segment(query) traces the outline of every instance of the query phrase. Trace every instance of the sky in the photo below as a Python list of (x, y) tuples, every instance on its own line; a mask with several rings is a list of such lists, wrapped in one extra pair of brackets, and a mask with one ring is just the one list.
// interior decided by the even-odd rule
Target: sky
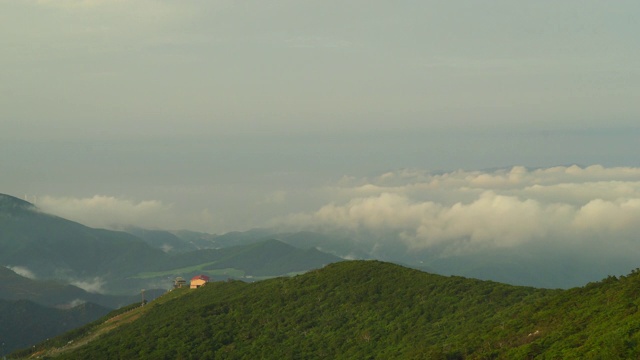
[(385, 234), (410, 250), (441, 246), (454, 253), (489, 247), (506, 247), (559, 238), (568, 246), (582, 239), (620, 239), (620, 247), (631, 245), (640, 211), (640, 36), (638, 1), (607, 2), (591, 0), (543, 1), (307, 1), (0, 0), (0, 192), (34, 201), (41, 209), (96, 227), (115, 227), (126, 224), (163, 229), (188, 229), (215, 233), (269, 226), (293, 229), (335, 229), (356, 234)]

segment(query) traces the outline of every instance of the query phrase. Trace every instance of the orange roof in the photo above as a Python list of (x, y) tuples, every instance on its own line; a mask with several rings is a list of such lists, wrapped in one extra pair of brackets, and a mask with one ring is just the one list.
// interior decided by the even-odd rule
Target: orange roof
[(210, 278), (208, 276), (204, 275), (197, 275), (192, 278), (191, 281), (198, 280), (210, 281)]

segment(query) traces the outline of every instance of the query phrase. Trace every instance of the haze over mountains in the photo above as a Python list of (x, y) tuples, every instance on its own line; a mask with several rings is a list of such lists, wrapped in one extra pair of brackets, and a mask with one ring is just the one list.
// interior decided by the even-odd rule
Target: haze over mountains
[[(142, 288), (150, 301), (168, 289), (177, 275), (186, 278), (202, 273), (216, 280), (239, 279), (250, 282), (280, 276), (293, 275), (346, 259), (377, 259), (401, 264), (433, 273), (462, 276), (544, 288), (570, 288), (615, 275), (625, 274), (638, 266), (637, 223), (638, 202), (634, 200), (640, 191), (637, 168), (563, 167), (533, 170), (514, 167), (509, 170), (436, 174), (394, 173), (361, 182), (355, 179), (345, 180), (341, 186), (329, 190), (336, 201), (310, 213), (295, 214), (280, 218), (268, 227), (217, 234), (184, 230), (147, 229), (133, 224), (112, 226), (112, 229), (91, 227), (48, 213), (28, 202), (9, 195), (0, 195), (0, 294), (7, 320), (13, 312), (34, 311), (54, 323), (63, 318), (66, 327), (46, 326), (32, 337), (10, 342), (5, 351), (52, 336), (71, 327), (94, 320), (105, 311), (138, 301)], [(29, 324), (16, 322), (16, 328), (27, 333)]]
[[(39, 206), (61, 216), (97, 226), (123, 230), (154, 223), (153, 230), (171, 230), (176, 223), (191, 224), (200, 218), (213, 230), (242, 230), (192, 237), (220, 241), (233, 238), (252, 241), (273, 237), (296, 246), (312, 246), (345, 258), (375, 258), (423, 267), (439, 272), (481, 277), (517, 284), (548, 287), (564, 287), (577, 286), (610, 274), (623, 274), (634, 268), (636, 259), (640, 254), (640, 245), (635, 236), (640, 230), (637, 219), (640, 215), (640, 167), (620, 167), (564, 165), (536, 168), (517, 166), (479, 170), (462, 170), (435, 172), (417, 169), (404, 169), (358, 177), (347, 176), (303, 191), (292, 187), (254, 199), (255, 204), (245, 203), (245, 215), (254, 216), (236, 229), (230, 224), (222, 228), (196, 214), (204, 209), (197, 206), (191, 209), (158, 200), (134, 200), (125, 197), (99, 196), (77, 198), (39, 197)], [(173, 242), (166, 238), (164, 250), (171, 251), (179, 234), (172, 230)], [(553, 276), (560, 270), (562, 277)], [(245, 231), (255, 224), (254, 230)]]
[[(90, 228), (74, 222), (44, 213), (28, 202), (6, 195), (0, 195), (0, 261), (2, 265), (30, 277), (40, 279), (55, 279), (74, 284), (95, 293), (110, 293), (137, 292), (141, 288), (170, 288), (171, 282), (170, 275), (192, 275), (207, 268), (215, 276), (224, 276), (224, 270), (232, 269), (236, 271), (236, 276), (277, 276), (292, 272), (307, 270), (340, 259), (312, 249), (299, 249), (274, 240), (266, 242), (267, 238), (253, 238), (249, 241), (233, 243), (200, 238), (198, 243), (193, 239), (198, 233), (180, 232), (186, 240), (164, 231), (142, 231), (143, 235), (139, 237), (126, 232)], [(155, 276), (153, 271), (161, 275)]]
[(41, 320), (58, 324), (64, 318), (63, 327), (45, 326), (31, 337), (12, 342), (5, 350), (9, 351), (24, 343), (32, 343), (100, 317), (106, 310), (95, 303), (113, 308), (139, 301), (139, 289), (146, 289), (147, 300), (152, 300), (166, 291), (176, 276), (188, 277), (201, 273), (210, 275), (214, 280), (242, 279), (249, 282), (281, 276), (300, 274), (332, 263), (354, 258), (375, 258), (404, 264), (426, 271), (544, 287), (570, 287), (628, 271), (638, 265), (633, 253), (622, 256), (615, 252), (589, 257), (584, 253), (558, 252), (556, 248), (530, 247), (528, 254), (508, 248), (491, 248), (471, 253), (448, 253), (437, 248), (415, 248), (409, 252), (389, 245), (384, 237), (393, 235), (366, 230), (349, 237), (350, 232), (330, 231), (301, 231), (283, 232), (278, 227), (215, 235), (190, 231), (149, 230), (136, 227), (127, 227), (119, 231), (92, 228), (43, 212), (32, 204), (14, 197), (0, 194), (0, 256), (1, 266), (0, 299), (6, 299), (2, 308), (8, 323), (13, 322), (15, 328), (28, 333), (29, 323), (21, 323), (9, 314), (31, 311), (40, 314)]
[[(91, 228), (41, 211), (32, 204), (8, 195), (0, 194), (0, 299), (2, 303), (0, 318), (4, 319), (0, 337), (4, 343), (3, 352), (35, 342), (96, 319), (110, 309), (140, 301), (140, 290), (144, 289), (145, 300), (152, 300), (172, 286), (176, 276), (189, 277), (201, 273), (210, 275), (215, 279), (241, 278), (249, 281), (307, 271), (342, 259), (312, 248), (300, 249), (276, 240), (258, 239), (252, 242), (215, 242), (209, 235), (186, 231), (177, 232), (182, 238), (160, 231), (130, 230), (134, 234), (142, 231), (141, 237), (125, 232)], [(15, 314), (23, 315), (32, 312), (41, 323), (25, 321), (21, 322)], [(41, 325), (38, 331), (29, 331), (36, 323)], [(16, 334), (24, 334), (17, 340)]]
[[(408, 247), (398, 246), (404, 233), (376, 227), (365, 222), (357, 231), (309, 225), (315, 231), (291, 231), (281, 227), (266, 228), (215, 235), (190, 231), (151, 230), (130, 226), (118, 231), (91, 228), (39, 211), (29, 203), (7, 196), (2, 196), (3, 222), (0, 260), (6, 265), (28, 276), (61, 279), (94, 292), (135, 291), (140, 288), (167, 287), (171, 271), (187, 276), (207, 267), (192, 268), (190, 273), (181, 270), (218, 259), (218, 264), (210, 268), (213, 276), (225, 277), (249, 276), (253, 277), (272, 276), (305, 270), (292, 265), (306, 260), (293, 261), (294, 257), (323, 259), (309, 263), (317, 266), (343, 258), (350, 259), (377, 259), (399, 263), (433, 272), (494, 280), (513, 284), (552, 288), (579, 286), (606, 276), (624, 274), (637, 266), (637, 251), (630, 233), (624, 233), (622, 238), (613, 238), (617, 232), (594, 232), (578, 242), (567, 243), (566, 239), (555, 241), (552, 235), (543, 241), (527, 241), (514, 246), (490, 246), (478, 248), (470, 237), (469, 244), (477, 247), (473, 251), (448, 251), (449, 242), (426, 247)], [(274, 238), (296, 248), (287, 248), (296, 255), (270, 259), (272, 264), (279, 263), (279, 272), (272, 266), (260, 265), (254, 270), (228, 271), (225, 275), (225, 268), (233, 268), (233, 261), (220, 259), (216, 249), (250, 245)], [(380, 212), (376, 218), (392, 221), (403, 213), (402, 206), (380, 209), (379, 204), (392, 196), (381, 190), (366, 190), (379, 193), (351, 205), (353, 209), (345, 213), (346, 217), (355, 216), (364, 205)], [(515, 198), (504, 195), (494, 195), (493, 204), (511, 204)], [(329, 259), (309, 252), (303, 255), (304, 249), (318, 249), (338, 257)], [(507, 216), (503, 226), (515, 226)], [(280, 246), (283, 255), (283, 245), (272, 242), (264, 246)], [(630, 204), (621, 206), (622, 210), (629, 211)], [(399, 213), (387, 212), (396, 207)], [(413, 204), (416, 209), (425, 205)], [(456, 204), (452, 209), (464, 207)], [(634, 221), (625, 226), (633, 227)], [(349, 220), (356, 223), (363, 220)], [(318, 218), (320, 224), (325, 220)]]
[[(431, 1), (312, 0), (308, 1), (0, 0), (0, 193), (0, 222), (0, 293), (7, 296), (5, 311), (34, 311), (51, 320), (97, 304), (113, 308), (144, 295), (151, 299), (171, 286), (175, 278), (203, 274), (240, 292), (287, 282), (310, 281), (300, 287), (334, 285), (305, 276), (309, 270), (345, 260), (376, 259), (447, 276), (452, 274), (545, 288), (573, 288), (539, 303), (541, 309), (516, 305), (510, 314), (557, 318), (569, 313), (575, 321), (564, 322), (551, 337), (528, 342), (529, 320), (512, 327), (488, 320), (487, 333), (497, 334), (497, 342), (421, 327), (419, 336), (438, 338), (427, 351), (436, 359), (468, 355), (528, 357), (585, 357), (598, 346), (622, 357), (637, 358), (634, 280), (614, 282), (606, 276), (629, 274), (640, 260), (640, 105), (639, 2), (569, 1)], [(444, 313), (461, 315), (437, 324), (456, 330), (467, 318), (457, 310), (477, 308), (487, 320), (499, 312), (493, 298), (479, 291), (457, 304), (465, 289), (483, 283), (453, 280), (435, 294)], [(396, 337), (387, 349), (363, 356), (423, 355), (405, 352), (415, 346), (407, 322), (383, 323), (371, 319), (389, 315), (370, 313), (358, 323), (328, 342), (358, 358), (342, 341), (355, 330), (370, 350), (383, 343), (360, 331), (374, 322)], [(262, 339), (295, 322), (278, 311), (290, 304), (268, 304), (279, 319), (243, 318), (233, 308), (209, 304), (191, 309), (232, 321), (241, 318), (252, 328), (275, 325)], [(352, 281), (370, 286), (353, 290), (354, 296), (375, 295), (392, 281), (378, 283), (357, 275)], [(200, 333), (215, 336), (221, 348), (242, 347), (232, 332)], [(417, 289), (403, 308), (427, 314)], [(140, 337), (149, 329), (178, 327), (170, 317), (168, 322), (138, 324)], [(450, 347), (449, 337), (459, 336), (480, 348)], [(325, 293), (310, 291), (308, 301), (317, 311)], [(571, 302), (570, 294), (594, 303), (590, 312)], [(303, 334), (312, 345), (314, 333), (294, 326), (290, 338)], [(610, 326), (609, 318), (629, 320), (620, 330)], [(555, 290), (517, 290), (511, 293), (546, 294)], [(277, 351), (279, 358), (308, 354), (306, 348), (295, 354)], [(531, 347), (492, 351), (523, 342)], [(558, 339), (568, 340), (568, 347), (551, 349)], [(288, 301), (290, 293), (264, 295)], [(601, 286), (572, 289), (602, 279)], [(603, 328), (610, 336), (589, 337)], [(180, 317), (179, 325), (200, 320)], [(130, 344), (145, 355), (154, 351)], [(346, 302), (366, 312), (359, 301)], [(612, 309), (594, 306), (598, 303), (614, 304)], [(582, 349), (576, 344), (593, 341)]]

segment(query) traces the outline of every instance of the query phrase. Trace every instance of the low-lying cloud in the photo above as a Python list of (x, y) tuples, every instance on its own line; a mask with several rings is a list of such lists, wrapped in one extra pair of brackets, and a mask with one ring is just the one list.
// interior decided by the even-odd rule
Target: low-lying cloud
[(609, 168), (597, 165), (588, 167), (566, 166), (538, 169), (528, 169), (520, 166), (489, 171), (456, 171), (439, 174), (407, 170), (387, 173), (372, 179), (344, 179), (340, 185), (325, 190), (333, 199), (316, 211), (290, 215), (275, 222), (281, 226), (322, 231), (341, 231), (377, 242), (397, 243), (411, 250), (438, 249), (444, 253), (463, 253), (486, 249), (515, 247), (521, 245), (577, 246), (588, 245), (600, 248), (616, 248), (610, 244), (632, 244), (636, 249), (635, 239), (640, 230), (640, 168), (621, 167)]
[(139, 201), (112, 196), (97, 195), (83, 198), (68, 197), (42, 196), (38, 198), (37, 205), (42, 211), (84, 224), (91, 227), (113, 229), (119, 229), (129, 226), (141, 227), (151, 229), (189, 229), (203, 231), (211, 228), (211, 224), (214, 223), (214, 215), (207, 209), (179, 210), (172, 205), (159, 200), (145, 200)]
[[(485, 171), (459, 170), (441, 173), (431, 173), (419, 170), (400, 170), (369, 178), (346, 177), (328, 187), (310, 188), (306, 191), (281, 189), (267, 193), (259, 208), (247, 208), (246, 217), (274, 218), (266, 223), (247, 223), (246, 227), (274, 226), (286, 231), (305, 230), (336, 234), (353, 240), (364, 249), (376, 249), (408, 252), (425, 251), (442, 256), (466, 254), (487, 250), (544, 247), (562, 250), (609, 254), (620, 253), (640, 253), (636, 234), (640, 233), (640, 167), (606, 167), (595, 165), (586, 167), (570, 166), (530, 169), (521, 166)], [(37, 205), (45, 211), (95, 227), (117, 228), (124, 225), (133, 225), (146, 228), (207, 230), (218, 218), (207, 209), (178, 210), (171, 205), (157, 200), (137, 201), (109, 196), (96, 196), (85, 198), (40, 197)]]
[(171, 206), (155, 200), (141, 201), (136, 202), (131, 200), (118, 198), (112, 196), (94, 195), (96, 196), (85, 198), (61, 197), (44, 196), (38, 199), (38, 207), (44, 211), (53, 213), (59, 216), (80, 222), (89, 226), (107, 228), (122, 225), (155, 226), (159, 219), (171, 218)]
[(80, 288), (90, 293), (95, 293), (104, 294), (105, 292), (104, 288), (105, 282), (101, 277), (96, 277), (92, 279), (76, 280), (70, 281), (70, 284)]
[(36, 279), (36, 275), (29, 269), (27, 267), (21, 266), (8, 266), (6, 267), (19, 275), (33, 280)]

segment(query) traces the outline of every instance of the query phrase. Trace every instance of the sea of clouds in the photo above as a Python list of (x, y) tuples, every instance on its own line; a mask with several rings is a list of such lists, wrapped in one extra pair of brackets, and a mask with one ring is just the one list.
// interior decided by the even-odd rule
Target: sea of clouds
[(638, 246), (637, 236), (640, 232), (640, 168), (622, 167), (606, 168), (598, 165), (583, 167), (573, 165), (534, 169), (517, 166), (512, 168), (483, 171), (469, 171), (461, 170), (436, 174), (415, 170), (389, 172), (375, 178), (365, 179), (346, 178), (338, 185), (325, 189), (325, 194), (331, 198), (327, 204), (314, 211), (289, 215), (276, 221), (280, 226), (321, 231), (331, 229), (384, 241), (396, 242), (405, 246), (410, 250), (433, 248), (457, 254), (491, 248), (508, 248), (528, 244), (542, 244), (559, 247), (590, 246), (612, 250), (617, 247), (635, 250)]
[[(577, 249), (581, 251), (638, 252), (640, 227), (640, 168), (628, 167), (578, 166), (574, 165), (532, 169), (519, 166), (499, 169), (474, 171), (460, 170), (438, 173), (419, 170), (400, 170), (366, 178), (346, 177), (328, 186), (307, 189), (303, 192), (289, 193), (286, 188), (278, 190), (280, 201), (263, 204), (259, 211), (272, 211), (274, 215), (268, 222), (251, 225), (274, 227), (287, 231), (303, 230), (343, 234), (357, 242), (400, 247), (410, 251), (434, 249), (443, 254), (462, 254), (491, 249), (504, 249), (522, 246), (549, 246), (561, 249)], [(113, 228), (122, 225), (174, 229), (205, 225), (214, 216), (205, 210), (194, 209), (190, 212), (178, 211), (171, 205), (158, 200), (136, 201), (110, 196), (97, 195), (89, 198), (57, 197), (46, 196), (39, 198), (38, 206), (44, 210), (92, 226)], [(294, 199), (298, 204), (309, 198), (308, 210), (284, 211), (287, 199)]]

